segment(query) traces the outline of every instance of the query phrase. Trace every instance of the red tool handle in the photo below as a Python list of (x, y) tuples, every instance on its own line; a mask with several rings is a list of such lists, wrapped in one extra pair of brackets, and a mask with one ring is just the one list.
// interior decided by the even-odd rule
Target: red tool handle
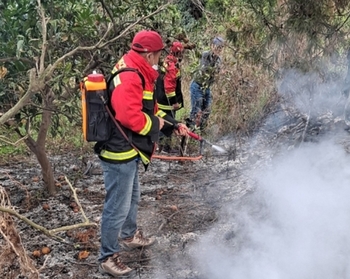
[(189, 132), (188, 135), (194, 139), (199, 141), (203, 140), (199, 135), (192, 132)]
[[(192, 138), (196, 140), (201, 141), (203, 140), (203, 138), (197, 134), (192, 132), (189, 132), (188, 135)], [(164, 122), (171, 124), (169, 125), (175, 125), (173, 126), (177, 129), (179, 129), (179, 126), (176, 124), (171, 123), (167, 121)]]

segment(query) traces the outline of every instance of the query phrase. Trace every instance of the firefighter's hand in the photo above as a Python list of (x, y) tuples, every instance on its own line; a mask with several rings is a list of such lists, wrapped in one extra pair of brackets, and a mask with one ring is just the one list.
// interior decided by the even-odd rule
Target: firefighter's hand
[(160, 117), (158, 117), (159, 121), (159, 130), (161, 130), (163, 128), (164, 124), (164, 119)]
[(176, 103), (172, 105), (172, 109), (174, 110), (178, 110), (180, 107), (181, 106), (177, 103)]
[(188, 134), (190, 131), (188, 127), (184, 124), (183, 123), (179, 123), (178, 125), (178, 129), (176, 129), (175, 128), (174, 133), (179, 136), (184, 136), (188, 135)]

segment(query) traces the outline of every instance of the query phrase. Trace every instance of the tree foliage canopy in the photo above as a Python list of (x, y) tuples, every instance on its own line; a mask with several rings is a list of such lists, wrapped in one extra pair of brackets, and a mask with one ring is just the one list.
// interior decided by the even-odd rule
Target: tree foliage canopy
[[(87, 74), (96, 69), (107, 73), (118, 59), (128, 50), (133, 35), (140, 29), (152, 29), (160, 32), (165, 41), (171, 41), (180, 37), (186, 37), (198, 47), (188, 54), (188, 73), (193, 69), (202, 50), (208, 47), (213, 36), (221, 35), (227, 39), (226, 64), (229, 69), (224, 77), (223, 87), (235, 80), (239, 87), (244, 82), (246, 69), (253, 66), (267, 69), (274, 73), (281, 68), (291, 67), (306, 70), (317, 67), (318, 58), (336, 57), (348, 50), (350, 22), (350, 2), (343, 0), (169, 0), (133, 0), (101, 0), (97, 1), (85, 0), (81, 1), (65, 0), (7, 0), (0, 3), (0, 125), (7, 123), (12, 118), (11, 128), (21, 136), (30, 135), (27, 142), (33, 151), (39, 146), (45, 146), (45, 140), (48, 130), (55, 136), (66, 123), (74, 126), (80, 124), (79, 82)], [(247, 104), (252, 102), (247, 98)], [(256, 70), (250, 70), (256, 74)]]

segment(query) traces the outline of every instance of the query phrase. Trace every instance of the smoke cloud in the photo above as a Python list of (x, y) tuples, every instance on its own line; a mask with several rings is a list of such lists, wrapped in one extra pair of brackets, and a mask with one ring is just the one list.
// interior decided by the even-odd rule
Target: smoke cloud
[(231, 230), (234, 235), (231, 239), (227, 239), (228, 230), (215, 228), (200, 241), (195, 249), (195, 256), (205, 277), (213, 279), (231, 278), (248, 279), (309, 279), (350, 278), (350, 199), (350, 160), (344, 149), (331, 142), (325, 142), (321, 144), (305, 145), (301, 148), (291, 151), (288, 155), (281, 158), (275, 158), (270, 168), (264, 170), (257, 174), (258, 186), (256, 191), (232, 217), (226, 220), (227, 224), (231, 224)]
[[(252, 174), (256, 185), (254, 192), (238, 202), (232, 202), (222, 214), (220, 222), (192, 247), (192, 255), (203, 278), (218, 279), (328, 279), (332, 278), (343, 279), (350, 279), (350, 158), (345, 149), (337, 140), (335, 135), (325, 138), (316, 143), (304, 143), (298, 148), (286, 151), (272, 159), (269, 165)], [(291, 72), (278, 86), (282, 95), (296, 98), (292, 101), (302, 113), (309, 113), (313, 118), (330, 109), (340, 116), (343, 107), (339, 107), (340, 89), (338, 80), (312, 86), (309, 82), (313, 83), (317, 77), (313, 75), (304, 76)], [(311, 94), (295, 94), (298, 92)]]

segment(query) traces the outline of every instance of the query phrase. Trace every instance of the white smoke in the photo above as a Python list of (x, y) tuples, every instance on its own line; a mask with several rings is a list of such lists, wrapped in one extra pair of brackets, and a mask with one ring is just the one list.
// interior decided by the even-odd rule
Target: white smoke
[[(255, 173), (254, 178), (257, 183), (255, 192), (237, 205), (231, 205), (222, 216), (220, 223), (203, 237), (192, 248), (193, 256), (203, 277), (213, 279), (321, 279), (350, 279), (350, 158), (342, 145), (328, 138), (318, 143), (305, 143), (299, 148), (284, 152), (284, 154), (274, 158), (269, 166)], [(308, 91), (313, 97), (313, 111), (336, 108), (339, 90), (333, 82), (327, 87), (314, 86)], [(298, 79), (303, 88), (309, 88), (306, 80), (310, 80), (310, 76), (303, 79), (301, 75), (293, 75), (292, 88), (298, 92)], [(299, 99), (294, 100), (300, 111), (308, 101)], [(280, 88), (287, 85), (284, 81)], [(323, 94), (314, 94), (316, 90)]]
[(252, 210), (252, 204), (248, 203), (235, 214), (235, 219), (226, 219), (227, 223), (236, 223), (237, 233), (231, 240), (226, 240), (217, 229), (213, 235), (206, 235), (196, 246), (196, 257), (205, 278), (216, 279), (228, 278), (253, 279), (311, 279), (350, 278), (350, 167), (350, 158), (342, 148), (330, 142), (325, 142), (321, 144), (306, 145), (291, 152), (282, 158), (276, 158), (271, 167), (257, 174), (258, 186), (253, 201), (261, 200), (254, 205), (259, 210)]
[[(338, 72), (329, 72), (323, 73), (322, 79), (319, 74), (313, 73), (303, 73), (296, 70), (287, 70), (284, 74), (282, 79), (277, 82), (277, 89), (279, 94), (284, 97), (285, 100), (289, 101), (302, 113), (306, 113), (315, 116), (322, 114), (328, 111), (331, 111), (336, 114), (341, 113), (339, 103), (344, 101), (343, 88), (344, 90), (344, 77)], [(324, 65), (324, 68), (329, 68), (329, 65)]]

